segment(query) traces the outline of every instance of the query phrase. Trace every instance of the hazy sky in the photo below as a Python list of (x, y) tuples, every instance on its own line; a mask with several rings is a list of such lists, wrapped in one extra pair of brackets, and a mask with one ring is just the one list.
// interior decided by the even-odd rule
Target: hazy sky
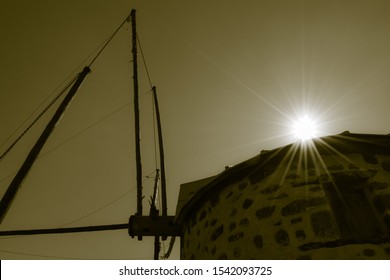
[[(198, 1), (60, 0), (18, 1), (0, 0), (0, 72), (0, 143), (2, 152), (30, 122), (25, 123), (16, 134), (6, 141), (19, 125), (71, 74), (80, 71), (90, 60), (83, 63), (121, 23), (133, 8), (137, 9), (138, 32), (153, 84), (157, 86), (164, 134), (168, 191), (168, 213), (174, 215), (180, 184), (218, 174), (227, 165), (234, 165), (255, 155), (264, 149), (272, 149), (291, 143), (291, 124), (300, 116), (309, 115), (317, 121), (321, 135), (337, 134), (347, 130), (358, 133), (388, 134), (390, 110), (390, 2), (386, 0), (342, 0)], [(87, 78), (25, 180), (8, 214), (0, 226), (0, 230), (83, 226), (127, 222), (130, 215), (135, 213), (136, 191), (132, 93), (131, 28), (127, 23), (92, 67), (92, 72)], [(19, 237), (0, 237), (0, 259), (77, 258), (84, 259), (153, 259), (153, 243), (150, 237), (141, 242), (128, 236), (126, 230), (106, 232)], [(144, 175), (152, 174), (155, 168), (150, 87), (140, 60), (141, 119)], [(53, 112), (51, 110), (0, 164), (0, 191), (2, 195)], [(144, 179), (145, 192), (144, 211), (148, 214), (148, 198), (153, 186), (153, 179)], [(177, 241), (172, 258), (179, 258)]]

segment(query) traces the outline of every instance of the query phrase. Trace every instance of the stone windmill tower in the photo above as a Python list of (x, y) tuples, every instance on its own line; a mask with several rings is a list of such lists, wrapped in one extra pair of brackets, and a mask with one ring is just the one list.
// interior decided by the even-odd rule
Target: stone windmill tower
[(182, 185), (175, 220), (181, 229), (181, 259), (390, 259), (390, 135), (367, 135), (346, 133), (311, 140), (305, 144), (301, 143), (294, 144), (270, 151), (264, 151), (259, 155), (226, 170), (217, 176)]

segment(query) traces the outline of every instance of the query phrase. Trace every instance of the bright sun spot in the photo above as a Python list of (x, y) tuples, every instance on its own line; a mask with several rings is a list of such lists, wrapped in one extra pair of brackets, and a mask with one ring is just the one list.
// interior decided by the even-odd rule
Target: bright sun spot
[(295, 121), (293, 125), (293, 133), (295, 138), (299, 140), (304, 141), (314, 138), (317, 136), (317, 126), (314, 120), (313, 120), (308, 116), (304, 116)]

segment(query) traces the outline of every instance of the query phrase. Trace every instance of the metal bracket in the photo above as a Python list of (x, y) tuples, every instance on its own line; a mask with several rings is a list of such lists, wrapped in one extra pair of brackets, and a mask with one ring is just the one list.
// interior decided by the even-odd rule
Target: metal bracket
[(164, 240), (168, 236), (180, 236), (180, 231), (178, 226), (174, 222), (175, 216), (159, 216), (155, 217), (134, 215), (129, 218), (129, 227), (128, 231), (129, 235), (133, 238), (136, 236), (142, 237), (143, 236), (161, 236)]

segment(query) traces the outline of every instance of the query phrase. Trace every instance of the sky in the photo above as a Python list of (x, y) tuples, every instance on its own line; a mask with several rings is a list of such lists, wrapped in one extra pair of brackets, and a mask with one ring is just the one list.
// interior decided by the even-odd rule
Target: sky
[[(225, 166), (237, 164), (256, 155), (262, 150), (274, 149), (295, 142), (291, 128), (299, 118), (311, 118), (317, 125), (317, 136), (334, 135), (347, 130), (355, 133), (388, 134), (390, 90), (390, 2), (386, 0), (279, 0), (211, 1), (147, 0), (143, 1), (107, 0), (61, 0), (20, 1), (0, 0), (0, 74), (0, 153), (7, 148), (50, 101), (57, 89), (90, 62), (95, 52), (133, 10), (137, 9), (137, 31), (152, 84), (157, 86), (164, 138), (167, 180), (168, 214), (174, 215), (181, 184), (215, 175), (223, 171)], [(127, 22), (92, 66), (92, 70), (60, 121), (22, 185), (6, 217), (0, 226), (0, 230), (69, 227), (123, 223), (136, 212), (134, 126), (131, 39), (131, 27)], [(145, 238), (142, 242), (129, 237), (126, 230), (102, 232), (15, 237), (0, 237), (0, 259), (153, 259), (153, 238)], [(153, 188), (156, 164), (150, 84), (141, 57), (139, 57), (142, 156), (144, 196), (144, 213), (148, 214), (148, 200)], [(52, 108), (0, 163), (0, 196), (4, 192), (53, 113)], [(170, 259), (179, 259), (179, 241), (177, 241)], [(167, 250), (168, 242), (164, 242), (163, 250)]]

